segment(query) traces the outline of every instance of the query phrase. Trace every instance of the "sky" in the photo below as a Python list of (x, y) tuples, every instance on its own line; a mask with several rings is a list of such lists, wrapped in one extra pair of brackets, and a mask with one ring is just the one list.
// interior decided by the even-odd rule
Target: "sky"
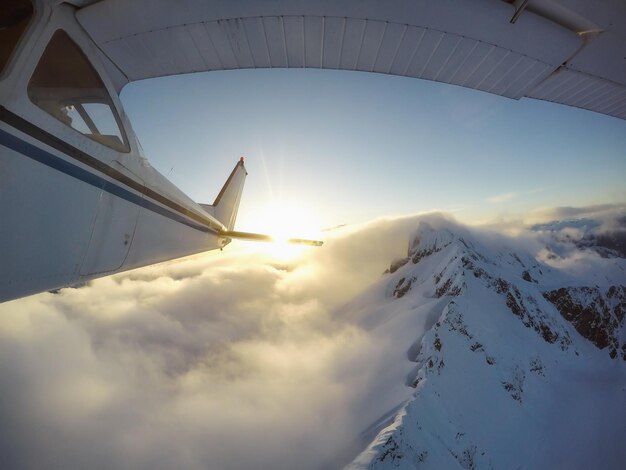
[(237, 225), (238, 230), (260, 231), (267, 228), (264, 220), (276, 205), (287, 205), (285, 218), (297, 219), (299, 214), (321, 228), (361, 222), (392, 214), (407, 214), (436, 209), (454, 213), (459, 220), (476, 223), (555, 206), (575, 206), (626, 202), (626, 121), (591, 112), (537, 100), (524, 99), (516, 101), (474, 90), (422, 80), (378, 74), (328, 70), (273, 69), (210, 72), (140, 81), (126, 86), (120, 96), (146, 154), (154, 166), (198, 202), (211, 203), (239, 156), (245, 156), (249, 173)]

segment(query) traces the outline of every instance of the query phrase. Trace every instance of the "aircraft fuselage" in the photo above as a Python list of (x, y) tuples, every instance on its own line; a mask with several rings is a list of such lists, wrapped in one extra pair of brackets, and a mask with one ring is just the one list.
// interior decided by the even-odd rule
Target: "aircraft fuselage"
[[(151, 167), (144, 156), (107, 71), (111, 67), (76, 21), (73, 8), (67, 5), (53, 6), (37, 1), (23, 32), (2, 72), (0, 89), (0, 301), (75, 284), (106, 275), (199, 252), (223, 247), (230, 239), (219, 234), (228, 228)], [(88, 89), (74, 76), (51, 76), (52, 72), (61, 71), (75, 45), (77, 62), (87, 61), (93, 70), (84, 74)], [(90, 107), (102, 114), (103, 109), (116, 117), (105, 124), (110, 128), (119, 127), (112, 137), (99, 131), (86, 113)], [(98, 77), (102, 88), (96, 92), (92, 91)], [(63, 52), (59, 58), (46, 56), (58, 52), (55, 47)], [(97, 73), (96, 79), (87, 75)], [(63, 116), (56, 116), (60, 108)]]

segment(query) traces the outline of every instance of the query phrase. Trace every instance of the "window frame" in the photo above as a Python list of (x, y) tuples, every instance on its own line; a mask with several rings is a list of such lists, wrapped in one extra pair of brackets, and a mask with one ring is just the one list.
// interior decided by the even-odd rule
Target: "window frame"
[[(122, 118), (122, 115), (119, 110), (119, 106), (114, 97), (116, 93), (111, 93), (111, 89), (106, 82), (107, 75), (102, 73), (98, 64), (94, 63), (90, 56), (76, 39), (68, 28), (59, 25), (50, 31), (46, 36), (46, 40), (44, 45), (30, 72), (28, 80), (25, 80), (26, 99), (31, 104), (65, 128), (70, 129), (77, 134), (107, 149), (123, 154), (128, 154), (132, 152), (131, 143)], [(108, 103), (103, 103), (108, 105), (112, 113), (122, 138), (120, 147), (116, 147), (106, 144), (95, 138), (90, 137), (95, 134), (86, 134), (57, 118), (30, 98), (29, 91), (31, 81), (39, 65), (43, 59), (49, 46), (58, 32), (62, 32), (70, 40), (96, 75), (107, 95)]]

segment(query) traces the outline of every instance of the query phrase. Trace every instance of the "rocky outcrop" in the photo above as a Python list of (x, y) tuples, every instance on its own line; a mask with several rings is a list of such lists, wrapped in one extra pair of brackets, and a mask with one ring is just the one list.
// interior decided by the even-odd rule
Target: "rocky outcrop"
[(615, 359), (619, 355), (626, 361), (626, 342), (620, 345), (620, 332), (623, 328), (626, 309), (626, 286), (611, 286), (606, 292), (602, 292), (598, 287), (565, 287), (544, 292), (543, 296), (554, 305), (561, 315), (571, 323), (580, 334), (601, 349), (608, 348), (610, 357)]
[(399, 269), (405, 265), (409, 260), (408, 256), (407, 258), (400, 258), (395, 260), (391, 263), (389, 268), (383, 273), (385, 274), (390, 274), (394, 273)]
[(408, 292), (409, 292), (414, 281), (414, 279), (407, 279), (403, 277), (398, 281), (392, 295), (397, 298), (401, 298)]

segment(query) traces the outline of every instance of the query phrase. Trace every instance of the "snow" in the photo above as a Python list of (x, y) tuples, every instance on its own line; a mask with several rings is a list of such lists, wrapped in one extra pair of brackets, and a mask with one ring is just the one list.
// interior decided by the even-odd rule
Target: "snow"
[[(542, 262), (518, 239), (462, 227), (445, 218), (431, 216), (421, 220), (410, 242), (407, 261), (341, 310), (340, 314), (367, 329), (372, 337), (381, 341), (380, 374), (370, 397), (373, 410), (401, 408), (392, 423), (382, 430), (348, 468), (353, 469), (440, 468), (623, 468), (626, 452), (621, 440), (626, 433), (626, 360), (612, 358), (581, 335), (542, 294), (561, 286), (590, 286), (597, 289), (624, 284), (624, 258), (601, 259), (603, 286), (598, 286), (597, 258), (588, 264)], [(616, 334), (623, 342), (623, 315)]]

